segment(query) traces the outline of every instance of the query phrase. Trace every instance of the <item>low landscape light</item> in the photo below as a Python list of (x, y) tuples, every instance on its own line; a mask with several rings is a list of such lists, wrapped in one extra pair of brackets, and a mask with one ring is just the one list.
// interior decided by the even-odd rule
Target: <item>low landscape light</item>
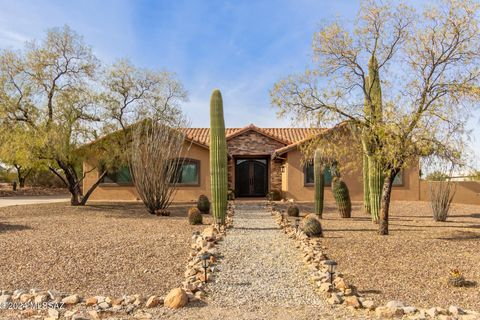
[(206, 253), (204, 253), (201, 257), (202, 262), (203, 260), (204, 276), (204, 282), (207, 283), (207, 277), (208, 261), (210, 257), (210, 254)]
[(296, 217), (295, 222), (295, 227), (298, 232), (299, 225), (300, 223), (300, 218), (298, 217)]
[(333, 281), (333, 276), (335, 273), (335, 268), (337, 265), (336, 261), (332, 260), (327, 260), (323, 263), (327, 266), (328, 266), (328, 271), (330, 278), (330, 282), (332, 285)]

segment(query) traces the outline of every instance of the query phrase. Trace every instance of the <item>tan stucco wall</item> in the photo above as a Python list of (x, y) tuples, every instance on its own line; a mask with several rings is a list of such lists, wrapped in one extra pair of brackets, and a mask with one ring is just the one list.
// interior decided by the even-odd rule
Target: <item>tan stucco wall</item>
[[(303, 166), (301, 162), (302, 155), (299, 150), (290, 151), (286, 156), (287, 160), (285, 173), (283, 175), (284, 180), (282, 184), (285, 188), (282, 190), (285, 197), (294, 199), (300, 201), (313, 201), (314, 193), (314, 186), (304, 186), (304, 173)], [(419, 181), (418, 166), (404, 170), (403, 177), (403, 186), (393, 186), (392, 200), (419, 200)], [(361, 165), (359, 162), (356, 166), (341, 174), (349, 189), (350, 195), (352, 200), (359, 201), (363, 201), (363, 187)], [(328, 200), (333, 200), (333, 196), (331, 191), (331, 187), (325, 187), (325, 198)]]
[[(456, 191), (453, 200), (454, 203), (471, 204), (476, 205), (480, 205), (480, 182), (472, 181), (461, 181), (459, 182), (454, 182), (456, 186)], [(430, 201), (430, 184), (439, 182), (421, 181), (420, 184), (420, 200), (425, 201)]]
[[(205, 148), (194, 144), (186, 143), (185, 147), (190, 149), (186, 154), (187, 158), (198, 160), (200, 161), (200, 186), (188, 186), (178, 187), (174, 200), (176, 202), (195, 201), (199, 195), (204, 194), (210, 197), (210, 180), (209, 157), (209, 151)], [(125, 201), (140, 200), (133, 185), (126, 186), (122, 186), (114, 184), (100, 184), (95, 190), (91, 196), (91, 200)], [(85, 191), (95, 182), (99, 174), (98, 170), (93, 170), (87, 174), (83, 182), (83, 187)], [(94, 166), (96, 166), (96, 161), (92, 159), (90, 162), (84, 162), (84, 172), (88, 172)]]

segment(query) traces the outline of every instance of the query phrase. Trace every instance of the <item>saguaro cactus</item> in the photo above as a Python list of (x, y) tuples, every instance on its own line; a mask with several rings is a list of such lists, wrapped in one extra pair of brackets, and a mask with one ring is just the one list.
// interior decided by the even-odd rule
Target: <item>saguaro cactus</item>
[(332, 182), (332, 192), (334, 196), (341, 218), (351, 218), (351, 202), (348, 188), (345, 182), (339, 177), (335, 177)]
[(345, 182), (341, 179), (339, 169), (337, 163), (333, 162), (331, 165), (331, 172), (334, 177), (332, 181), (332, 192), (340, 214), (341, 218), (351, 218), (351, 202), (348, 188)]
[[(366, 166), (364, 161), (364, 170), (368, 170), (368, 175), (364, 172), (364, 186), (365, 190), (364, 197), (366, 210), (369, 209), (373, 221), (378, 222), (381, 205), (382, 188), (384, 179), (383, 170), (381, 163), (375, 156), (375, 150), (379, 147), (367, 128), (364, 132), (363, 140), (364, 142), (364, 150), (367, 161)], [(369, 62), (368, 68), (369, 72), (367, 84), (367, 89), (369, 93), (370, 101), (367, 99), (365, 107), (365, 116), (372, 127), (383, 120), (382, 101), (382, 96), (378, 68), (378, 63), (374, 55)], [(367, 193), (369, 199), (366, 201)]]
[(324, 175), (323, 173), (324, 169), (322, 161), (322, 157), (321, 150), (317, 149), (314, 155), (314, 173), (315, 195), (315, 212), (318, 217), (322, 218), (324, 202)]
[(223, 103), (221, 93), (217, 88), (212, 92), (210, 104), (210, 167), (212, 204), (211, 209), (215, 224), (222, 225), (225, 223), (225, 217), (227, 209), (228, 178), (227, 159), (227, 153), (224, 118), (223, 111)]

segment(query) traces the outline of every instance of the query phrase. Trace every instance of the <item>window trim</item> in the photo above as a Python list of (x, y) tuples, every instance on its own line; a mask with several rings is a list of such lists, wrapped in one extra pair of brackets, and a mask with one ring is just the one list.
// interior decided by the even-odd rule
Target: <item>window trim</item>
[[(303, 167), (304, 183), (304, 187), (313, 187), (315, 185), (314, 182), (310, 182), (312, 183), (307, 182), (307, 165), (309, 164), (304, 164)], [(325, 184), (324, 187), (331, 187), (331, 180), (329, 184)], [(312, 166), (314, 165), (312, 164), (311, 164)]]
[[(170, 183), (170, 185), (172, 185), (176, 187), (199, 187), (201, 184), (201, 161), (197, 159), (189, 158), (184, 158), (182, 164), (189, 163), (195, 163), (197, 168), (197, 182), (195, 183)], [(174, 160), (175, 161), (179, 160), (178, 159), (178, 158)]]

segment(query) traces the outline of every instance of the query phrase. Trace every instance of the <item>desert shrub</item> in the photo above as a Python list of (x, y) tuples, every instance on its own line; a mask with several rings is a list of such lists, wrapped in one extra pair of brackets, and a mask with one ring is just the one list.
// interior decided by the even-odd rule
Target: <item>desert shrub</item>
[(456, 191), (455, 184), (450, 181), (437, 181), (430, 183), (430, 197), (431, 205), (433, 213), (433, 217), (435, 221), (446, 221), (455, 192)]
[(426, 180), (431, 181), (446, 181), (448, 177), (448, 175), (441, 171), (437, 170), (432, 172), (426, 176)]
[(198, 210), (202, 213), (207, 214), (210, 212), (210, 202), (207, 196), (205, 195), (200, 195), (197, 202), (197, 206)]
[(297, 217), (298, 217), (300, 212), (299, 209), (296, 205), (290, 205), (287, 210), (288, 216)]
[(202, 224), (203, 220), (202, 214), (198, 208), (196, 207), (191, 207), (188, 211), (188, 219), (190, 224), (193, 225)]
[(268, 196), (270, 198), (268, 199), (274, 201), (278, 201), (282, 200), (282, 193), (281, 191), (277, 189), (272, 189), (274, 190), (271, 190)]

